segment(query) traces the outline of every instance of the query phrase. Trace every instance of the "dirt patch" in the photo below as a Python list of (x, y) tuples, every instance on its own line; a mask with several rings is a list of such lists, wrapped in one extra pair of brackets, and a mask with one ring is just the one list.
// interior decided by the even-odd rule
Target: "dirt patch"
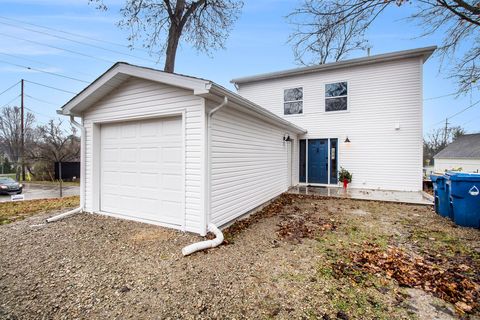
[(142, 229), (140, 230), (132, 236), (131, 235), (130, 239), (133, 243), (152, 242), (160, 241), (164, 241), (172, 239), (176, 236), (175, 232), (171, 230), (163, 228), (154, 228), (150, 230), (144, 230)]
[[(469, 277), (477, 281), (479, 266), (479, 230), (459, 228), (438, 216), (428, 207), (346, 199), (331, 199), (289, 195), (279, 198), (261, 213), (230, 227), (224, 232), (229, 238), (229, 244), (183, 258), (180, 251), (184, 246), (205, 239), (198, 236), (144, 224), (95, 215), (83, 214), (37, 228), (30, 227), (44, 221), (47, 215), (39, 215), (0, 227), (0, 318), (13, 319), (179, 319), (323, 319), (412, 319), (431, 312), (431, 308), (455, 310), (447, 301), (441, 306), (429, 291), (421, 296), (414, 295), (383, 271), (375, 274), (357, 266), (349, 276), (335, 274), (335, 265), (340, 261), (348, 262), (351, 252), (361, 252), (365, 243), (374, 243), (381, 253), (392, 247), (399, 248), (412, 257), (420, 256), (432, 263), (446, 262), (445, 268), (462, 264), (472, 267)], [(475, 318), (478, 314), (477, 308), (463, 317)], [(356, 210), (365, 211), (368, 215), (354, 214)]]

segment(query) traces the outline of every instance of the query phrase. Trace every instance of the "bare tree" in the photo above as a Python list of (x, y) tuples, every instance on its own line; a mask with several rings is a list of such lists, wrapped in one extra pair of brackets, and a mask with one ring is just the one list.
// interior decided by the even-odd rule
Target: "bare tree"
[[(197, 0), (193, 1), (181, 0), (127, 0), (125, 6), (120, 10), (123, 18), (117, 25), (130, 30), (129, 40), (133, 43), (138, 40), (143, 40), (143, 46), (152, 51), (156, 50), (159, 55), (166, 54), (164, 72), (174, 72), (176, 55), (181, 40), (190, 44), (200, 52), (210, 54), (212, 50), (223, 48), (226, 39), (232, 26), (237, 19), (244, 1), (236, 0)], [(98, 8), (106, 10), (107, 6), (100, 0), (88, 0), (99, 4)]]
[[(21, 111), (19, 107), (5, 107), (0, 110), (0, 147), (17, 169), (17, 179), (19, 179), (19, 161), (21, 149)], [(27, 112), (24, 119), (24, 128), (25, 150), (27, 150), (31, 147), (34, 140), (34, 131), (33, 126), (36, 119), (32, 113)]]
[(445, 128), (440, 128), (433, 130), (429, 133), (428, 133), (424, 139), (423, 148), (423, 152), (424, 162), (433, 163), (433, 157), (439, 152), (446, 147), (446, 145), (454, 141), (460, 137), (466, 134), (465, 130), (461, 126), (449, 127), (445, 135)]
[(28, 155), (29, 159), (34, 160), (39, 167), (32, 171), (35, 175), (39, 176), (43, 174), (41, 171), (45, 169), (50, 177), (53, 178), (53, 167), (55, 162), (64, 162), (78, 159), (80, 154), (80, 138), (76, 135), (76, 131), (74, 127), (70, 127), (70, 131), (63, 128), (61, 120), (56, 121), (50, 120), (47, 124), (37, 127), (37, 139), (35, 142), (34, 147), (30, 149)]
[[(351, 52), (357, 50), (365, 50), (368, 43), (364, 37), (364, 30), (368, 21), (368, 14), (360, 14), (352, 19), (346, 20), (342, 23), (337, 22), (339, 17), (332, 15), (322, 15), (319, 9), (319, 3), (313, 0), (309, 0), (304, 2), (302, 6), (287, 16), (290, 22), (295, 28), (294, 32), (289, 36), (289, 41), (292, 45), (295, 57), (297, 61), (304, 65), (319, 64), (323, 64), (329, 61), (338, 61), (345, 57)], [(331, 6), (338, 7), (338, 4), (332, 2)], [(330, 10), (335, 11), (340, 10), (332, 7)]]
[[(338, 60), (344, 58), (349, 52), (364, 48), (365, 34), (371, 24), (389, 7), (414, 6), (414, 13), (406, 18), (419, 25), (419, 36), (427, 36), (435, 34), (441, 35), (443, 40), (438, 52), (443, 59), (448, 59), (451, 66), (450, 76), (458, 82), (458, 92), (467, 92), (480, 78), (479, 58), (480, 54), (480, 0), (423, 0), (419, 1), (397, 0), (304, 0), (303, 4), (290, 15), (290, 19), (302, 18), (302, 22), (296, 22), (297, 29), (292, 35), (290, 40), (293, 44), (297, 59), (302, 62), (302, 57), (308, 54), (315, 56), (319, 51), (324, 54), (316, 56), (316, 63), (322, 63), (328, 60)], [(460, 56), (456, 57), (460, 47), (467, 49)], [(332, 33), (333, 39), (323, 39), (324, 34), (328, 35)], [(332, 42), (337, 44), (330, 50)]]

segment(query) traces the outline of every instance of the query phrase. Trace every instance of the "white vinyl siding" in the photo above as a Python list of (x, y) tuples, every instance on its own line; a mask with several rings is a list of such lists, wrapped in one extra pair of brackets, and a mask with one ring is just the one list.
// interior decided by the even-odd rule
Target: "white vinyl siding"
[(476, 173), (480, 172), (480, 159), (454, 159), (434, 158), (434, 172), (443, 172), (449, 170), (461, 168), (465, 172)]
[(205, 119), (203, 98), (197, 97), (190, 91), (171, 86), (137, 78), (131, 78), (125, 82), (91, 107), (83, 114), (86, 131), (86, 210), (92, 212), (98, 209), (97, 200), (99, 189), (95, 184), (98, 178), (97, 165), (99, 165), (93, 157), (97, 147), (92, 143), (92, 136), (95, 134), (94, 141), (99, 142), (100, 131), (98, 127), (100, 123), (160, 117), (168, 116), (170, 114), (183, 115), (185, 144), (184, 158), (185, 168), (185, 230), (203, 234), (205, 228), (203, 223), (204, 207), (204, 191), (202, 183), (203, 176), (202, 167), (204, 152), (203, 146), (205, 142), (204, 129)]
[[(287, 190), (289, 186), (287, 144), (292, 142), (284, 142), (283, 138), (287, 131), (265, 122), (253, 116), (230, 107), (226, 106), (213, 115), (211, 127), (211, 222), (219, 226), (223, 225), (259, 206)], [(292, 139), (296, 139), (296, 135), (289, 133)]]
[[(309, 131), (301, 138), (317, 139), (322, 138), (339, 138), (339, 165), (350, 171), (353, 175), (352, 187), (393, 190), (417, 191), (422, 189), (422, 74), (423, 60), (419, 57), (365, 65), (268, 80), (239, 84), (239, 91), (241, 95), (280, 116)], [(325, 112), (325, 84), (348, 81), (348, 111), (338, 112)], [(283, 103), (284, 88), (303, 86), (303, 95), (309, 97), (303, 101), (303, 114), (295, 117), (284, 116)], [(295, 166), (298, 167), (298, 148), (296, 152)], [(348, 146), (344, 142), (347, 135), (351, 142)], [(396, 130), (397, 123), (401, 129)]]

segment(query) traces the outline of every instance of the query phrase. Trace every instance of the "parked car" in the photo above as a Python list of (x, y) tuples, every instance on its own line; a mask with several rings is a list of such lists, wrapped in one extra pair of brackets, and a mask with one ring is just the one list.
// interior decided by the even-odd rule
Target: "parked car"
[(0, 177), (0, 194), (21, 194), (23, 190), (23, 185), (13, 179), (6, 177)]

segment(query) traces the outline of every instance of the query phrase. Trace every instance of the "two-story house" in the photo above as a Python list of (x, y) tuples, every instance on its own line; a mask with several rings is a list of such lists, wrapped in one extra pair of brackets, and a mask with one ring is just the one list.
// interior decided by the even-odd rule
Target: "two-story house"
[(298, 184), (337, 186), (339, 168), (343, 167), (353, 174), (352, 187), (410, 191), (420, 191), (422, 183), (422, 66), (436, 48), (431, 47), (379, 55), (237, 79), (233, 80), (238, 89), (239, 95), (207, 79), (169, 73), (118, 62), (63, 106), (59, 113), (68, 116), (82, 134), (80, 207), (72, 212), (83, 211), (160, 225), (205, 235), (208, 225), (224, 226)]
[(422, 90), (423, 64), (434, 51), (436, 47), (428, 47), (361, 58), (233, 79), (232, 81), (242, 96), (283, 118), (307, 130), (294, 144), (294, 167), (298, 170), (294, 176), (294, 183), (313, 185), (338, 185), (338, 168), (343, 167), (353, 174), (352, 187), (374, 189), (413, 191), (422, 191), (422, 149), (423, 143), (422, 124), (423, 102)]

